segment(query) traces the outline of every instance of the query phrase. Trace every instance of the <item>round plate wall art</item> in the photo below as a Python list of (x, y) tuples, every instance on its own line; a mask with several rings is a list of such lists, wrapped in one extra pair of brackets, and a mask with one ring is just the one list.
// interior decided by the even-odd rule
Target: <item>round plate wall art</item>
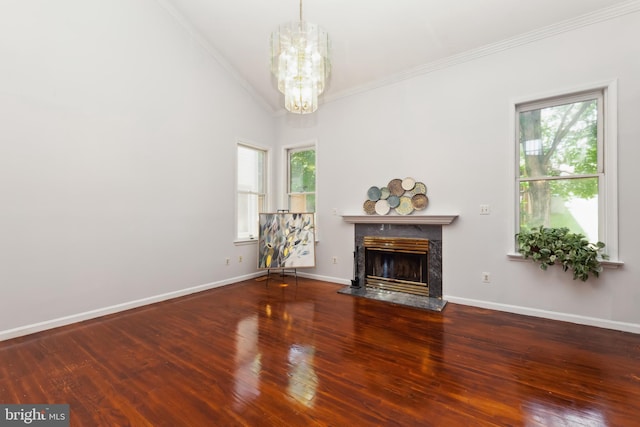
[(407, 177), (403, 179), (396, 178), (389, 181), (387, 185), (382, 187), (372, 186), (367, 190), (367, 200), (363, 203), (363, 208), (366, 214), (371, 215), (376, 214), (381, 215), (394, 214), (403, 215), (408, 215), (416, 211), (421, 211), (427, 208), (430, 199), (426, 196), (427, 190), (427, 186), (422, 182), (417, 182), (413, 177)]

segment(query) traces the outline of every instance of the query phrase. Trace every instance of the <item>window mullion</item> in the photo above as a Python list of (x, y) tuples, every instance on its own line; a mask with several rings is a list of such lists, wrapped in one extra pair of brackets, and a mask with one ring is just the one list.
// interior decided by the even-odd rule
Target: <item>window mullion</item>
[(547, 180), (549, 181), (554, 180), (568, 180), (572, 179), (593, 178), (598, 178), (602, 175), (599, 173), (595, 173), (593, 174), (579, 174), (564, 176), (547, 176), (519, 178), (518, 180), (521, 182), (544, 181)]

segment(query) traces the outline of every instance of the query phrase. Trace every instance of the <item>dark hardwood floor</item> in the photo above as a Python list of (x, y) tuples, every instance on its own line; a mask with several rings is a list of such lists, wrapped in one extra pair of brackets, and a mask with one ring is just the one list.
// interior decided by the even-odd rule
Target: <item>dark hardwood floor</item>
[(69, 403), (72, 426), (526, 426), (640, 426), (640, 335), (449, 304), (441, 314), (338, 294), (341, 285), (300, 278), (297, 289), (292, 278), (286, 278), (289, 286), (281, 286), (282, 280), (271, 280), (267, 290), (264, 282), (251, 280), (162, 303), (0, 343), (0, 403)]

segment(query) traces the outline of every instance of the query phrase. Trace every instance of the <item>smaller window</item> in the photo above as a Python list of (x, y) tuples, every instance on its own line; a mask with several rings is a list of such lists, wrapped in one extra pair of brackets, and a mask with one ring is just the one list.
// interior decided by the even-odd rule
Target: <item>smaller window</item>
[(316, 208), (316, 151), (314, 147), (302, 147), (288, 150), (288, 184), (287, 189), (289, 210), (292, 212), (315, 212)]
[(236, 237), (240, 240), (248, 240), (257, 238), (258, 230), (259, 213), (265, 211), (266, 195), (266, 175), (267, 169), (266, 164), (267, 158), (267, 154), (266, 150), (239, 143), (237, 147), (237, 224)]

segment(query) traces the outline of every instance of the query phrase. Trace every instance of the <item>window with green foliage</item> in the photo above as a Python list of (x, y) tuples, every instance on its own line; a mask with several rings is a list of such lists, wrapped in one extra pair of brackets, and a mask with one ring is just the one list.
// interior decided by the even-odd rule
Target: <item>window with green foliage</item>
[(516, 124), (518, 149), (519, 173), (517, 177), (519, 230), (528, 230), (541, 226), (557, 228), (566, 227), (572, 232), (583, 234), (593, 243), (603, 239), (601, 214), (604, 210), (602, 206), (605, 174), (603, 158), (604, 148), (604, 90), (590, 92), (516, 105)]
[(258, 233), (259, 213), (264, 211), (266, 198), (267, 166), (266, 168), (267, 154), (265, 150), (239, 143), (237, 147), (237, 213), (236, 238), (240, 240), (248, 240), (257, 238)]
[(287, 153), (288, 161), (288, 183), (287, 187), (288, 201), (288, 208), (290, 212), (315, 212), (316, 208), (316, 152), (315, 147), (303, 147), (301, 148), (289, 149)]

